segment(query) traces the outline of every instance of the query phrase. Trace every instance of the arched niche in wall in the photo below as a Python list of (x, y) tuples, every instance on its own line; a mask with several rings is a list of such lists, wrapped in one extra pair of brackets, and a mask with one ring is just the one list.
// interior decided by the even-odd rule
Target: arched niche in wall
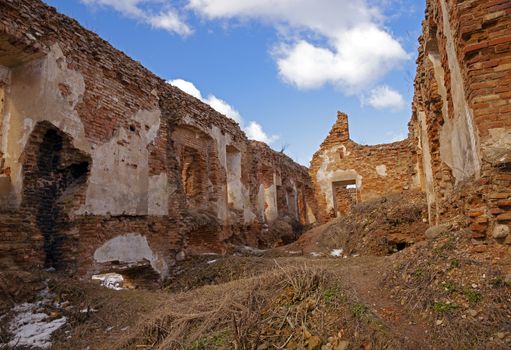
[(213, 169), (218, 161), (218, 157), (213, 146), (214, 140), (207, 134), (201, 130), (195, 127), (186, 125), (180, 125), (173, 130), (172, 137), (179, 166), (180, 179), (187, 199), (188, 207), (196, 209), (208, 209), (211, 203), (215, 201), (218, 195), (218, 190), (215, 185), (217, 181)]
[(285, 207), (281, 209), (281, 213), (284, 213), (289, 216), (293, 219), (298, 219), (298, 201), (296, 184), (292, 180), (286, 179), (285, 181), (283, 178), (283, 184), (281, 192), (284, 196), (285, 202)]
[[(3, 130), (4, 108), (5, 100), (5, 96), (6, 82), (2, 78), (2, 72), (7, 72), (6, 68), (0, 65), (0, 176), (5, 175), (5, 161), (3, 157)], [(0, 196), (2, 193), (2, 186), (0, 182)], [(6, 74), (8, 73), (3, 73)]]
[(6, 147), (7, 142), (5, 142), (7, 137), (4, 133), (7, 133), (8, 127), (6, 119), (7, 90), (9, 89), (10, 77), (10, 70), (6, 67), (0, 64), (0, 210), (15, 207), (16, 200), (10, 176), (11, 169), (6, 165), (6, 161), (4, 157), (7, 152)]
[(59, 270), (72, 270), (76, 267), (71, 266), (75, 253), (73, 246), (78, 243), (67, 235), (72, 225), (71, 215), (84, 201), (87, 181), (92, 161), (90, 157), (72, 146), (72, 138), (49, 122), (44, 121), (36, 124), (30, 136), (22, 155), (23, 177), (22, 208), (26, 210), (33, 215), (37, 227), (43, 236), (44, 248), (44, 263), (46, 267), (53, 267)]
[(183, 146), (180, 155), (180, 163), (181, 167), (180, 171), (181, 179), (186, 197), (189, 203), (194, 207), (200, 205), (204, 198), (205, 192), (205, 188), (204, 184), (206, 177), (205, 178), (206, 173), (205, 160), (200, 154), (198, 150), (192, 147), (187, 146)]
[(260, 180), (264, 190), (264, 211), (265, 221), (270, 222), (275, 220), (279, 217), (278, 202), (277, 196), (278, 194), (277, 185), (275, 179), (275, 171), (273, 166), (268, 164), (263, 164), (261, 167), (261, 175)]
[(305, 187), (303, 184), (299, 183), (297, 185), (297, 203), (298, 219), (301, 224), (307, 224), (307, 209), (306, 198)]
[(227, 198), (228, 205), (232, 208), (237, 209), (243, 209), (243, 199), (241, 177), (241, 152), (235, 147), (231, 145), (226, 145), (226, 176)]

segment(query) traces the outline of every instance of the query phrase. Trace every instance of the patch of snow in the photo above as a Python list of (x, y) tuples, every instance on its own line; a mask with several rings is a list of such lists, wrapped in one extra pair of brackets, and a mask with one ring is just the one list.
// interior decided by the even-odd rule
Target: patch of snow
[(302, 254), (302, 251), (286, 251), (286, 253), (288, 253), (290, 255), (298, 255)]
[(49, 293), (45, 289), (39, 296), (43, 299), (35, 303), (26, 303), (15, 306), (12, 311), (16, 313), (9, 326), (9, 330), (12, 334), (13, 338), (8, 344), (9, 347), (15, 348), (24, 346), (29, 347), (46, 349), (51, 347), (51, 337), (53, 333), (66, 324), (67, 318), (63, 316), (57, 319), (51, 319), (47, 314), (40, 312), (41, 307), (52, 304)]
[(248, 254), (253, 255), (261, 255), (265, 253), (267, 251), (265, 250), (264, 250), (248, 246), (236, 246), (235, 249), (240, 253)]
[(99, 310), (92, 308), (87, 308), (80, 310), (80, 313), (87, 313), (92, 312), (96, 312)]
[(215, 259), (213, 260), (207, 261), (207, 264), (213, 264), (217, 262), (219, 260)]
[(311, 252), (310, 255), (314, 257), (319, 257), (323, 255), (320, 253), (315, 252)]
[(123, 290), (122, 285), (123, 287), (124, 280), (123, 276), (119, 274), (115, 273), (108, 273), (104, 274), (100, 274), (91, 276), (93, 280), (99, 280), (101, 283), (101, 285), (107, 288), (115, 290)]
[(345, 251), (341, 248), (339, 249), (333, 249), (330, 253), (331, 256), (334, 257), (342, 257), (343, 251)]

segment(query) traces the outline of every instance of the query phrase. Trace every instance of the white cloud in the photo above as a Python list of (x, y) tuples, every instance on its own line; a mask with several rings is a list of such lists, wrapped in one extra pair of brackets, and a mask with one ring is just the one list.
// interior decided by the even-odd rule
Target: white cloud
[(155, 28), (165, 29), (170, 32), (174, 32), (183, 36), (189, 36), (192, 32), (191, 28), (185, 23), (181, 20), (179, 16), (175, 11), (171, 10), (167, 10), (156, 15), (147, 15), (146, 21), (151, 24)]
[(372, 25), (361, 25), (340, 33), (336, 39), (335, 49), (317, 46), (303, 40), (289, 46), (284, 44), (277, 53), (277, 61), (279, 73), (284, 80), (302, 89), (317, 88), (329, 83), (343, 88), (346, 94), (355, 94), (379, 79), (403, 59), (408, 57), (398, 42), (387, 33)]
[[(209, 20), (258, 20), (273, 26), (279, 31), (280, 42), (273, 51), (280, 77), (288, 83), (302, 89), (318, 88), (328, 83), (341, 88), (346, 95), (356, 94), (373, 85), (387, 73), (410, 57), (405, 51), (398, 40), (384, 27), (383, 9), (397, 0), (261, 0), (183, 0), (179, 1), (167, 0), (80, 0), (91, 6), (108, 6), (128, 16), (153, 26), (186, 36), (192, 33), (190, 26), (182, 20), (180, 15), (191, 11)], [(179, 12), (171, 5), (180, 3)]]
[(240, 124), (241, 125), (242, 123), (242, 119), (240, 113), (230, 105), (226, 102), (220, 99), (213, 95), (209, 95), (207, 99), (203, 101), (208, 104), (214, 109), (222, 114), (223, 114), (229, 117)]
[(365, 0), (318, 0), (314, 1), (306, 0), (239, 0), (235, 1), (229, 0), (189, 0), (188, 7), (212, 19), (217, 18), (235, 18), (240, 17), (261, 19), (281, 23), (287, 23), (293, 26), (301, 26), (326, 32), (344, 23), (348, 25), (368, 21), (375, 17), (380, 17), (379, 9), (368, 6)]
[(188, 81), (181, 79), (177, 79), (173, 80), (167, 81), (167, 83), (176, 87), (194, 97), (200, 100), (203, 100), (200, 90), (198, 90), (194, 84)]
[(405, 106), (405, 101), (402, 95), (397, 91), (385, 85), (379, 86), (372, 90), (371, 91), (368, 97), (363, 100), (363, 104), (367, 103), (369, 105), (376, 109), (382, 110), (383, 109), (402, 110)]
[(278, 136), (275, 135), (269, 136), (263, 131), (262, 126), (258, 123), (254, 121), (251, 121), (247, 127), (244, 130), (247, 135), (248, 138), (253, 140), (260, 141), (265, 143), (270, 144), (278, 140)]
[(248, 126), (244, 128), (244, 121), (239, 112), (229, 104), (223, 100), (213, 95), (210, 95), (205, 99), (199, 89), (191, 82), (181, 79), (174, 79), (166, 82), (176, 87), (209, 105), (218, 112), (227, 116), (237, 122), (246, 134), (249, 139), (260, 141), (270, 144), (276, 141), (279, 137), (275, 135), (270, 136), (265, 132), (260, 124), (254, 121), (249, 122)]
[(213, 95), (210, 95), (204, 99), (199, 89), (192, 83), (188, 81), (181, 79), (176, 79), (167, 82), (170, 84), (177, 87), (183, 91), (196, 98), (206, 103), (218, 112), (227, 116), (240, 124), (242, 123), (242, 119), (240, 113), (225, 101), (220, 99)]
[[(231, 19), (235, 18), (264, 20), (278, 28), (285, 28), (281, 32), (283, 40), (274, 52), (280, 76), (287, 82), (301, 89), (317, 88), (329, 84), (341, 87), (346, 94), (354, 94), (369, 86), (409, 57), (398, 41), (383, 26), (383, 18), (380, 8), (371, 5), (365, 0), (239, 0), (235, 1), (225, 0), (189, 0), (188, 7), (209, 19)], [(315, 38), (316, 43), (310, 39), (311, 35)]]
[[(180, 17), (176, 10), (170, 6), (169, 2), (164, 0), (80, 0), (84, 3), (92, 7), (110, 7), (126, 16), (148, 24), (155, 28), (167, 30), (172, 33), (176, 33), (183, 36), (187, 36), (191, 34), (192, 30)], [(159, 11), (154, 12), (149, 10), (146, 5), (152, 5), (150, 4), (157, 5)]]

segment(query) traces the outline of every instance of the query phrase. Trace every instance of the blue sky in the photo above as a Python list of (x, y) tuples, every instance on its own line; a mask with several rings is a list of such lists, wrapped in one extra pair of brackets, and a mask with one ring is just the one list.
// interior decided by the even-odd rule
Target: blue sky
[(76, 19), (85, 27), (93, 31), (164, 79), (210, 104), (216, 109), (238, 121), (249, 137), (268, 142), (277, 150), (286, 144), (286, 153), (305, 166), (330, 130), (338, 110), (349, 113), (351, 138), (362, 144), (375, 144), (389, 142), (406, 137), (410, 117), (417, 42), (424, 13), (424, 0), (147, 0), (44, 0), (61, 12)]

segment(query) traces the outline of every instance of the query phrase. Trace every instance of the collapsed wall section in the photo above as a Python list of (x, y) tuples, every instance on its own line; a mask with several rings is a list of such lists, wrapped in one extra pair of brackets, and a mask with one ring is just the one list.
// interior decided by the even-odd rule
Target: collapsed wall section
[(318, 207), (319, 221), (324, 222), (330, 219), (347, 213), (354, 204), (395, 192), (400, 192), (420, 188), (420, 180), (417, 165), (417, 157), (414, 142), (410, 139), (389, 144), (370, 146), (360, 145), (349, 138), (348, 115), (339, 112), (336, 121), (329, 134), (313, 157), (310, 169), (310, 174), (313, 181), (315, 195)]
[(458, 2), (450, 0), (428, 0), (420, 44), (411, 129), (415, 136), (421, 158), (422, 175), (427, 196), (431, 223), (436, 224), (458, 215), (465, 217), (475, 238), (485, 238), (495, 232), (496, 240), (505, 240), (507, 235), (497, 232), (508, 232), (511, 223), (510, 204), (511, 174), (509, 170), (511, 162), (511, 6), (508, 0)]

